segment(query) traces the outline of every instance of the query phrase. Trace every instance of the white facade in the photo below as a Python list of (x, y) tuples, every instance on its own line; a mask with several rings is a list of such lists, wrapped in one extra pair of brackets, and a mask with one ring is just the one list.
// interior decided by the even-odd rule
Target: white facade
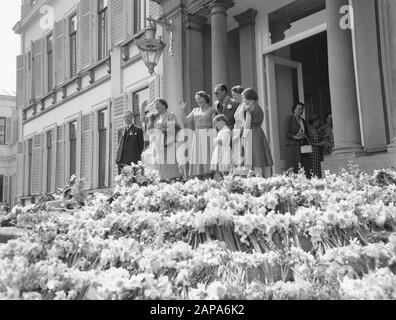
[[(124, 125), (124, 109), (133, 110), (137, 120), (142, 103), (153, 100), (161, 95), (162, 61), (156, 68), (157, 75), (150, 76), (133, 41), (141, 36), (145, 16), (159, 17), (159, 5), (145, 0), (109, 0), (107, 6), (104, 31), (101, 37), (99, 0), (75, 0), (71, 1), (59, 0), (40, 0), (32, 7), (23, 7), (24, 12), (21, 19), (14, 28), (15, 32), (21, 35), (22, 51), (18, 57), (17, 76), (17, 105), (22, 121), (17, 153), (18, 168), (17, 195), (24, 203), (28, 203), (43, 194), (53, 192), (65, 186), (73, 173), (84, 181), (85, 188), (89, 190), (105, 189), (111, 186), (116, 171), (115, 158), (118, 146), (117, 135), (118, 129)], [(52, 34), (53, 64), (49, 66), (48, 38)], [(106, 53), (99, 59), (100, 41), (105, 36), (107, 43)], [(71, 19), (75, 14), (77, 18), (75, 42), (70, 34), (73, 23)], [(48, 83), (50, 75), (53, 79), (52, 88)], [(50, 66), (54, 72), (49, 75)], [(74, 64), (76, 71), (72, 72)], [(54, 18), (51, 22), (52, 11)], [(29, 60), (33, 55), (34, 61)]]

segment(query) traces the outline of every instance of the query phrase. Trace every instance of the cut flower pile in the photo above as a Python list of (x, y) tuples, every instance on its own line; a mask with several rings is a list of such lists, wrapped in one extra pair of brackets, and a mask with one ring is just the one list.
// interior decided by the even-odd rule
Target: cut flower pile
[(326, 174), (324, 178), (307, 180), (303, 174), (277, 176), (270, 179), (227, 177), (222, 182), (192, 180), (185, 183), (161, 184), (157, 173), (140, 165), (127, 168), (116, 178), (115, 201), (110, 205), (105, 195), (95, 194), (79, 212), (72, 214), (47, 213), (44, 209), (14, 207), (11, 212), (0, 217), (0, 221), (14, 221), (14, 225), (27, 230), (27, 235), (22, 238), (0, 245), (0, 299), (239, 299), (396, 299), (396, 172), (389, 170), (376, 172), (372, 177), (358, 170), (344, 170), (338, 175)]

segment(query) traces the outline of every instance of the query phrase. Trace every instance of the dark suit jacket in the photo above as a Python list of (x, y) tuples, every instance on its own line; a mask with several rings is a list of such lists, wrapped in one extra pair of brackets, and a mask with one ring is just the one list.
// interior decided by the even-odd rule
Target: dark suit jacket
[(119, 147), (117, 153), (117, 158), (116, 163), (122, 165), (130, 165), (132, 162), (136, 164), (141, 160), (141, 156), (144, 149), (144, 136), (142, 128), (135, 126), (133, 123), (127, 132), (125, 132), (125, 128), (118, 131), (118, 135)]
[(214, 105), (215, 110), (217, 115), (222, 114), (226, 115), (227, 121), (227, 125), (231, 130), (233, 129), (235, 124), (235, 120), (234, 116), (236, 111), (239, 106), (239, 102), (227, 96), (223, 102), (223, 112), (220, 112), (219, 107), (218, 109), (219, 101), (216, 101)]
[[(295, 140), (293, 137), (297, 135), (299, 132), (301, 128), (300, 123), (299, 123), (294, 115), (291, 115), (287, 117), (286, 121), (286, 125), (285, 127), (287, 131), (286, 133), (287, 139), (287, 146), (294, 146), (299, 145), (301, 144), (301, 140)], [(308, 127), (306, 122), (303, 118), (302, 120), (305, 128), (305, 132), (308, 133)]]

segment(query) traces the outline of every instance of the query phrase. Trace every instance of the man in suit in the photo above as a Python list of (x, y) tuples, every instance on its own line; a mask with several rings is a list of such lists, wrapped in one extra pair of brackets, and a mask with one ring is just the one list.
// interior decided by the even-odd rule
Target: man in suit
[(132, 162), (136, 164), (141, 160), (141, 156), (144, 149), (144, 136), (142, 128), (138, 127), (133, 124), (133, 115), (131, 111), (127, 111), (125, 114), (125, 128), (119, 130), (118, 135), (119, 147), (117, 153), (117, 157), (116, 161), (119, 171), (120, 175), (122, 170), (125, 166), (130, 166)]
[(234, 116), (237, 109), (239, 105), (239, 102), (229, 97), (228, 92), (228, 87), (224, 84), (219, 84), (215, 87), (214, 94), (218, 100), (215, 102), (214, 107), (216, 111), (217, 115), (224, 114), (227, 119), (227, 125), (232, 131), (235, 124), (235, 120)]

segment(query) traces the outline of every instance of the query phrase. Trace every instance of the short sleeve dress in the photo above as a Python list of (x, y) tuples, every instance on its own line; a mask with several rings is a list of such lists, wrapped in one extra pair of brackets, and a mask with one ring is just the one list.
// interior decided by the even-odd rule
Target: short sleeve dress
[(247, 110), (251, 115), (251, 139), (250, 135), (245, 144), (245, 166), (263, 168), (274, 165), (274, 164), (270, 149), (267, 139), (262, 128), (262, 124), (264, 120), (264, 113), (261, 107), (257, 104), (252, 104)]
[(201, 108), (196, 108), (193, 110), (195, 130), (193, 136), (191, 153), (189, 158), (190, 163), (189, 174), (191, 176), (203, 176), (211, 174), (211, 159), (214, 147), (213, 142), (216, 135), (215, 129), (213, 129), (212, 119), (216, 112), (213, 107), (203, 109)]

